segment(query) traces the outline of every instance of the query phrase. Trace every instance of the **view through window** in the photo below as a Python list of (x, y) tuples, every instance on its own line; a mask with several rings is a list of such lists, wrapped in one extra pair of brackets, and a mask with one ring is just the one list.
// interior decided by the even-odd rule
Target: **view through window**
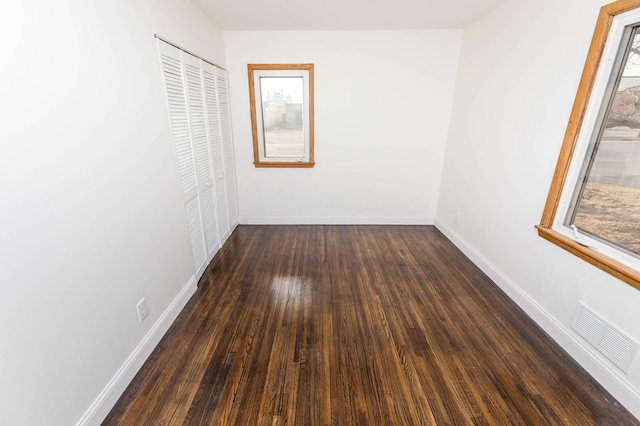
[(304, 89), (302, 77), (260, 77), (261, 100), (263, 117), (264, 145), (265, 157), (304, 157), (303, 101)]
[(636, 256), (640, 255), (640, 36), (638, 27), (627, 30), (627, 43), (623, 43), (618, 55), (617, 66), (609, 84), (609, 92), (590, 145), (581, 173), (581, 184), (576, 188), (571, 205), (564, 222), (564, 226), (573, 226), (599, 240), (618, 247), (628, 253)]

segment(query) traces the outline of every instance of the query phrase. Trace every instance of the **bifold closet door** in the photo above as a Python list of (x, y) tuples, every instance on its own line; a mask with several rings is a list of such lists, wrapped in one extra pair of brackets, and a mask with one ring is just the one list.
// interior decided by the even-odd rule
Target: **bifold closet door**
[(215, 185), (215, 190), (218, 209), (218, 222), (220, 238), (223, 243), (230, 234), (230, 226), (227, 202), (226, 174), (223, 156), (223, 147), (220, 118), (219, 109), (219, 93), (217, 77), (218, 68), (208, 63), (203, 63), (203, 77), (205, 92), (206, 108), (210, 147), (212, 157), (213, 173)]
[(185, 52), (181, 52), (184, 80), (186, 84), (187, 101), (190, 129), (199, 202), (206, 252), (206, 263), (208, 264), (220, 247), (220, 240), (218, 226), (216, 202), (214, 193), (212, 161), (210, 149), (205, 103), (202, 60)]
[(236, 186), (235, 170), (231, 124), (228, 84), (228, 75), (226, 70), (217, 69), (218, 97), (223, 154), (225, 174), (226, 200), (230, 226), (230, 230), (233, 230), (238, 223), (237, 193)]
[(194, 150), (191, 137), (190, 119), (188, 111), (180, 50), (163, 42), (158, 39), (158, 46), (172, 137), (175, 150), (175, 157), (185, 216), (195, 273), (198, 279), (206, 265), (206, 251), (203, 226), (198, 194), (198, 185), (194, 160)]
[(158, 39), (158, 46), (178, 173), (196, 278), (200, 277), (206, 267), (238, 222), (235, 175), (226, 71), (220, 69), (199, 58)]

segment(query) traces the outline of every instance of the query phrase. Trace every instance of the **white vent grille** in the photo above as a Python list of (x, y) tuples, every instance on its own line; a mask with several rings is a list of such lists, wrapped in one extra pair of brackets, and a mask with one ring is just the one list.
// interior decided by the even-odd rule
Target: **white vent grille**
[(638, 344), (633, 341), (586, 307), (581, 303), (577, 310), (571, 327), (580, 335), (584, 338), (624, 372), (627, 374), (638, 350)]

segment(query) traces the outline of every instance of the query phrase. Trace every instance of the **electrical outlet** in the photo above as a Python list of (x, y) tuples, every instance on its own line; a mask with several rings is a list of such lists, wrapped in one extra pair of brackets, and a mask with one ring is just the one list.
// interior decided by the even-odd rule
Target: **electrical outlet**
[(139, 301), (137, 305), (136, 304), (139, 320), (140, 322), (144, 321), (144, 320), (149, 314), (148, 306), (147, 305), (146, 298), (144, 298)]
[(458, 211), (456, 214), (455, 221), (456, 224), (459, 224), (461, 219), (461, 215)]

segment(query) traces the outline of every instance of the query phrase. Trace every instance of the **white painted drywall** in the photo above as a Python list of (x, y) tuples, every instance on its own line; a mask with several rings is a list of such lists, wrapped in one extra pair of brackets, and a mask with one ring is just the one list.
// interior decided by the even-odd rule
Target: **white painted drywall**
[[(460, 30), (422, 30), (418, 31), (224, 32), (229, 73), (240, 214), (241, 223), (432, 223), (435, 214), (461, 38)], [(247, 76), (247, 63), (315, 63), (315, 169), (254, 169)]]
[[(159, 34), (224, 66), (223, 32), (187, 0), (138, 1), (118, 0), (102, 2), (62, 0), (58, 1), (4, 2), (0, 8), (0, 173), (0, 425), (70, 425), (77, 422), (192, 277), (193, 272), (177, 182), (154, 34)], [(147, 299), (150, 316), (139, 324), (135, 305), (143, 296)]]
[[(638, 416), (640, 412), (640, 369), (637, 364), (626, 376), (570, 331), (571, 321), (579, 301), (583, 301), (597, 313), (636, 340), (640, 342), (640, 292), (578, 259), (574, 256), (537, 236), (534, 226), (539, 223), (599, 9), (607, 1), (595, 0), (521, 0), (510, 2), (465, 29), (436, 221), (439, 226), (469, 253), (569, 352)], [(456, 213), (460, 213), (460, 223), (456, 224)]]

